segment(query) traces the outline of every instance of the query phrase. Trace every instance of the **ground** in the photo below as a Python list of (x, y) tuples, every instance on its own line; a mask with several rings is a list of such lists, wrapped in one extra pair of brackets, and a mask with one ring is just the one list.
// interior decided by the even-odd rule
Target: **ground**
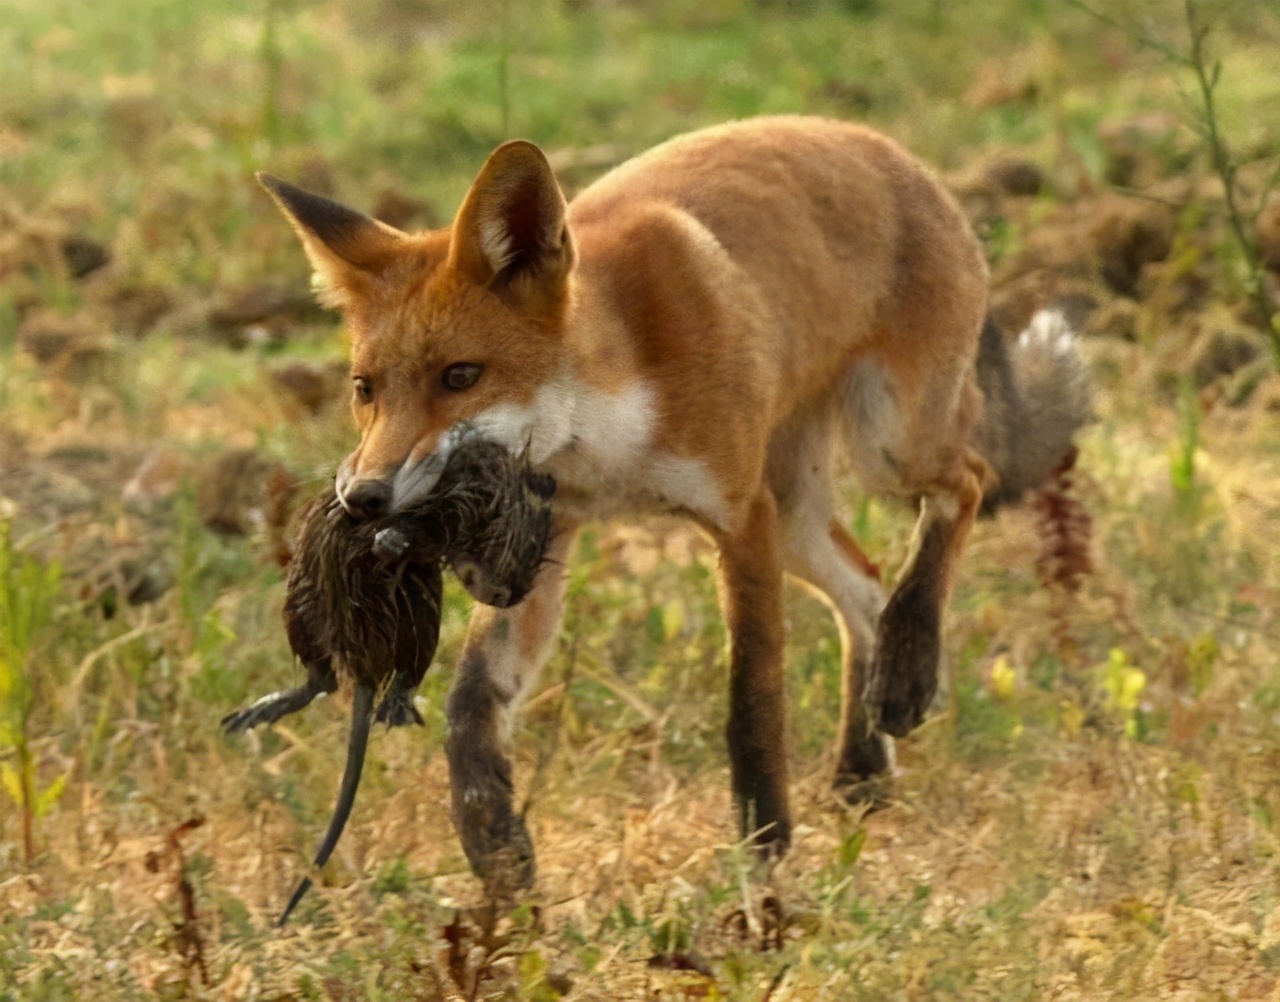
[[(1280, 277), (1247, 268), (1197, 118), (1193, 76), (1148, 41), (1187, 52), (1183, 5), (1170, 0), (1107, 4), (1108, 25), (1071, 3), (984, 3), (982, 23), (955, 5), (842, 0), (463, 3), (458, 0), (266, 0), (256, 5), (140, 0), (128, 10), (64, 0), (6, 8), (0, 27), (0, 929), (0, 999), (104, 998), (945, 1000), (1280, 999), (1280, 382), (1260, 311)], [(278, 619), (292, 508), (327, 479), (351, 443), (340, 325), (310, 303), (302, 253), (250, 175), (264, 168), (408, 227), (443, 223), (491, 146), (513, 134), (539, 140), (570, 190), (651, 143), (706, 122), (783, 110), (861, 119), (890, 132), (938, 168), (982, 234), (993, 266), (993, 315), (1012, 333), (1041, 305), (1058, 302), (1082, 327), (1097, 405), (1071, 473), (975, 529), (948, 617), (946, 685), (924, 727), (899, 743), (888, 806), (868, 815), (830, 792), (838, 681), (837, 637), (825, 608), (797, 590), (789, 599), (789, 716), (796, 831), (791, 855), (765, 869), (735, 842), (724, 740), (726, 654), (710, 548), (678, 522), (593, 528), (574, 553), (564, 636), (518, 727), (519, 787), (539, 853), (538, 885), (516, 908), (488, 909), (449, 823), (442, 709), (470, 600), (450, 588), (439, 660), (421, 691), (427, 728), (376, 734), (356, 810), (336, 857), (283, 933), (273, 923), (314, 849), (335, 795), (348, 725), (341, 697), (261, 733), (224, 738), (221, 715), (296, 676)], [(1238, 170), (1248, 240), (1280, 271), (1280, 204), (1252, 217), (1280, 151), (1280, 16), (1263, 2), (1198, 4), (1220, 70), (1220, 126)], [(911, 531), (909, 513), (864, 497), (848, 483), (845, 521), (891, 578)]]

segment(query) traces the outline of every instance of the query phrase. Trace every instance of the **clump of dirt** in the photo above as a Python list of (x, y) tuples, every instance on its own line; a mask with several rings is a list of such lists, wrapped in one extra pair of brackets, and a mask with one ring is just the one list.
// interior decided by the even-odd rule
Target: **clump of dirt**
[(271, 484), (282, 476), (294, 480), (284, 465), (253, 449), (232, 449), (223, 452), (202, 468), (197, 485), (196, 506), (201, 521), (212, 530), (227, 535), (246, 535), (254, 530), (268, 528), (272, 508)]
[(223, 292), (215, 300), (208, 311), (208, 319), (213, 328), (232, 345), (239, 346), (265, 340), (284, 340), (293, 327), (305, 322), (321, 319), (323, 315), (313, 296), (306, 290), (267, 284), (258, 284), (248, 288)]
[(1009, 156), (1001, 156), (990, 162), (984, 170), (984, 178), (991, 187), (1003, 194), (1016, 197), (1029, 197), (1039, 194), (1045, 183), (1044, 173), (1037, 164), (1027, 159)]
[(61, 240), (61, 249), (65, 263), (72, 278), (77, 279), (84, 278), (110, 262), (111, 254), (106, 246), (83, 235), (71, 234)]
[(83, 311), (72, 315), (64, 315), (52, 310), (43, 309), (29, 313), (17, 327), (17, 344), (40, 364), (48, 365), (83, 345), (92, 343), (106, 334), (105, 328), (97, 318)]
[(1168, 207), (1159, 203), (1135, 199), (1112, 197), (1104, 200), (1094, 213), (1088, 234), (1090, 247), (1097, 260), (1103, 278), (1114, 291), (1124, 295), (1132, 295), (1135, 291), (1144, 266), (1167, 259), (1172, 248), (1174, 225), (1172, 213)]
[(1209, 326), (1191, 347), (1190, 371), (1197, 388), (1203, 389), (1221, 377), (1230, 376), (1263, 356), (1265, 345), (1260, 335), (1253, 331), (1237, 326), (1224, 326), (1220, 323)]
[(1170, 170), (1184, 166), (1196, 141), (1177, 117), (1166, 112), (1151, 112), (1102, 123), (1098, 130), (1098, 136), (1104, 147), (1107, 158), (1102, 172), (1107, 182), (1113, 185), (1140, 190), (1148, 187), (1169, 174)]
[(103, 305), (113, 328), (118, 333), (135, 337), (143, 336), (153, 330), (161, 319), (176, 307), (174, 293), (160, 285), (127, 281), (113, 284), (103, 295)]
[(76, 384), (112, 382), (118, 374), (119, 346), (100, 318), (87, 311), (66, 315), (50, 310), (31, 311), (18, 325), (16, 337), (18, 346), (52, 374)]
[(168, 592), (174, 581), (174, 571), (163, 550), (153, 545), (146, 545), (136, 540), (104, 539), (99, 537), (78, 556), (75, 562), (66, 568), (67, 575), (78, 582), (77, 594), (81, 600), (98, 609), (105, 618), (113, 618), (123, 605), (138, 606), (155, 602)]
[(441, 215), (439, 209), (433, 202), (413, 196), (397, 189), (388, 187), (381, 190), (376, 198), (371, 211), (372, 217), (398, 229), (404, 230), (411, 227), (431, 229), (441, 225)]
[(50, 280), (60, 283), (72, 283), (97, 273), (112, 261), (112, 252), (107, 245), (85, 234), (75, 220), (55, 215), (31, 213), (16, 204), (0, 200), (0, 287), (21, 314), (44, 303), (47, 298), (47, 284)]
[(269, 371), (272, 382), (307, 413), (313, 415), (318, 414), (328, 407), (345, 401), (349, 367), (345, 362), (324, 363), (302, 360), (296, 360), (273, 366)]

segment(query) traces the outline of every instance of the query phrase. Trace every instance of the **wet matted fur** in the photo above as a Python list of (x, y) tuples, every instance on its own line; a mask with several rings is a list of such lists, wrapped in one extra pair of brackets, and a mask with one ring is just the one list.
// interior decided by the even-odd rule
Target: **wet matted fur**
[[(275, 721), (348, 682), (353, 694), (353, 719), (346, 767), (333, 817), (313, 864), (322, 867), (335, 847), (351, 809), (361, 773), (372, 720), (395, 726), (423, 722), (411, 699), (435, 655), (440, 627), (443, 564), (449, 562), (474, 597), (500, 607), (515, 605), (532, 589), (551, 538), (553, 481), (531, 471), (526, 458), (476, 437), (460, 445), (446, 464), (436, 489), (421, 504), (381, 519), (360, 522), (347, 513), (332, 490), (313, 502), (304, 516), (298, 546), (288, 572), (284, 619), (290, 646), (307, 670), (307, 679), (298, 687), (269, 695), (222, 719), (229, 733)], [(281, 917), (282, 925), (311, 883), (304, 877)]]

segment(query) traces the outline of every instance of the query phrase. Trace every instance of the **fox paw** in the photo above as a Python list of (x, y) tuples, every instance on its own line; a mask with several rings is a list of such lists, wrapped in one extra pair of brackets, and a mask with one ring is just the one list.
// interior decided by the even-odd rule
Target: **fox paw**
[(864, 697), (873, 722), (877, 729), (895, 737), (904, 737), (920, 724), (937, 691), (940, 653), (940, 615), (937, 602), (922, 588), (908, 583), (892, 595), (878, 623), (876, 647), (867, 682)]
[(837, 774), (832, 785), (833, 792), (845, 803), (853, 807), (865, 807), (868, 812), (880, 810), (892, 804), (892, 780), (886, 775), (863, 778)]
[(523, 818), (513, 810), (513, 793), (510, 764), (497, 749), (466, 741), (464, 734), (455, 729), (448, 743), (453, 821), (465, 854), (474, 873), (481, 878), (491, 899), (504, 900), (533, 885), (535, 871), (534, 848)]
[(514, 813), (507, 804), (486, 804), (474, 800), (458, 805), (455, 799), (455, 824), (465, 853), (474, 873), (484, 882), (487, 895), (492, 899), (501, 900), (510, 898), (533, 885), (536, 868), (533, 844), (523, 819)]
[(891, 740), (874, 730), (865, 730), (865, 719), (859, 719), (846, 735), (840, 751), (833, 786), (835, 793), (849, 805), (866, 805), (873, 810), (888, 805), (891, 785)]

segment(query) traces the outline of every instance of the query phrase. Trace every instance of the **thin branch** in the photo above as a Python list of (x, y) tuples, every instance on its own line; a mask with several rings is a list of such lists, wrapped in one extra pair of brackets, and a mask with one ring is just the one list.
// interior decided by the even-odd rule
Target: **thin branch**
[(1118, 30), (1143, 47), (1158, 53), (1170, 61), (1185, 66), (1191, 66), (1188, 55), (1179, 52), (1152, 35), (1144, 33), (1137, 33), (1110, 15), (1080, 0), (1063, 0), (1067, 5), (1079, 9), (1099, 21)]
[[(1280, 154), (1277, 154), (1277, 161), (1267, 180), (1263, 185), (1259, 194), (1256, 208), (1252, 215), (1251, 223), (1256, 227), (1257, 223), (1266, 209), (1271, 195), (1280, 185)], [(1257, 160), (1268, 159), (1264, 157)]]
[(1195, 93), (1187, 94), (1180, 86), (1177, 91), (1190, 110), (1190, 124), (1207, 149), (1214, 171), (1222, 183), (1228, 226), (1249, 271), (1245, 290), (1261, 319), (1271, 344), (1275, 366), (1280, 369), (1280, 327), (1272, 318), (1276, 310), (1266, 290), (1260, 253), (1248, 224), (1256, 224), (1271, 192), (1280, 182), (1280, 162), (1264, 187), (1255, 213), (1246, 214), (1241, 207), (1241, 193), (1238, 181), (1240, 163), (1234, 159), (1221, 127), (1217, 99), (1217, 89), (1222, 80), (1222, 62), (1210, 59), (1207, 44), (1211, 27), (1200, 20), (1196, 0), (1183, 0), (1183, 13), (1190, 40), (1188, 52), (1179, 51), (1146, 31), (1136, 32), (1108, 14), (1081, 0), (1063, 0), (1067, 5), (1083, 11), (1100, 22), (1119, 30), (1140, 46), (1158, 52), (1173, 65), (1190, 70), (1195, 82)]
[(1147, 192), (1130, 186), (1119, 184), (1112, 184), (1107, 186), (1111, 191), (1134, 198), (1147, 201), (1164, 206), (1172, 210), (1182, 209), (1182, 204), (1175, 200)]
[(1273, 308), (1262, 280), (1262, 266), (1256, 242), (1246, 228), (1244, 216), (1239, 204), (1239, 192), (1237, 183), (1238, 165), (1233, 159), (1219, 125), (1216, 90), (1221, 80), (1221, 61), (1209, 62), (1205, 44), (1210, 29), (1199, 22), (1195, 0), (1184, 0), (1184, 11), (1191, 39), (1191, 65), (1200, 89), (1207, 142), (1215, 169), (1223, 185), (1228, 221), (1249, 271), (1248, 293), (1260, 315), (1271, 342), (1275, 364), (1280, 368), (1280, 331), (1272, 320)]

